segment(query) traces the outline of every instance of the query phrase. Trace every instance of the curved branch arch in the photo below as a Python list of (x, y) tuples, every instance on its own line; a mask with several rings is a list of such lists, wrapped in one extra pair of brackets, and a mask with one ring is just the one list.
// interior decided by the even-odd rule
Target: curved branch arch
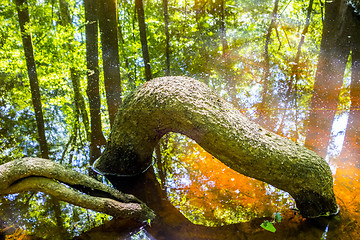
[(229, 167), (242, 174), (268, 183), (291, 194), (294, 199), (301, 214), (306, 217), (329, 216), (338, 212), (338, 208), (333, 191), (333, 180), (329, 165), (317, 154), (285, 138), (268, 131), (245, 117), (234, 106), (222, 99), (212, 90), (204, 84), (191, 78), (183, 77), (162, 77), (148, 82), (128, 96), (119, 110), (106, 149), (100, 158), (95, 162), (94, 167), (97, 171), (105, 175), (133, 175), (142, 173), (151, 163), (153, 149), (164, 134), (168, 132), (175, 132), (183, 134), (193, 139), (206, 150)]

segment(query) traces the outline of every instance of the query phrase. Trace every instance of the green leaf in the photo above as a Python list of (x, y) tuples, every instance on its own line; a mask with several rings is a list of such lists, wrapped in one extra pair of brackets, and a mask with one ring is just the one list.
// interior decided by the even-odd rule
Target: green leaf
[(275, 218), (276, 222), (280, 223), (282, 219), (281, 213), (277, 212), (276, 211)]
[(272, 222), (270, 222), (266, 220), (266, 221), (263, 222), (260, 226), (266, 230), (271, 232), (275, 232), (276, 230)]

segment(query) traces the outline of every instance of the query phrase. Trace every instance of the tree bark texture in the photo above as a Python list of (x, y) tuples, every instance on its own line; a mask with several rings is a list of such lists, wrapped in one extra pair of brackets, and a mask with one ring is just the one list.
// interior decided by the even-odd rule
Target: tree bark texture
[(30, 26), (30, 20), (28, 8), (27, 0), (16, 0), (16, 7), (18, 14), (19, 22), (22, 38), (23, 45), (27, 67), (30, 84), (32, 101), (34, 109), (37, 126), (38, 134), (39, 136), (38, 141), (40, 146), (41, 156), (44, 158), (48, 158), (48, 147), (46, 138), (45, 133), (45, 129), (43, 116), (42, 109), (41, 99), (39, 87), (33, 47), (32, 38), (29, 26)]
[[(40, 191), (53, 196), (62, 201), (68, 202), (72, 204), (87, 208), (121, 218), (129, 218), (140, 221), (144, 221), (155, 218), (153, 212), (143, 203), (132, 195), (122, 193), (108, 186), (103, 184), (92, 178), (70, 169), (67, 169), (60, 164), (46, 159), (36, 158), (25, 158), (6, 163), (0, 166), (0, 195), (19, 193), (27, 191)], [(77, 191), (64, 185), (65, 184), (76, 189)]]
[(146, 81), (152, 80), (151, 79), (151, 72), (150, 59), (147, 42), (146, 29), (145, 17), (143, 0), (135, 0), (135, 7), (137, 12), (139, 28), (140, 35), (140, 39), (142, 47), (143, 58), (145, 67), (145, 75)]
[(108, 107), (110, 124), (112, 127), (116, 114), (118, 108), (121, 103), (121, 83), (120, 72), (119, 53), (118, 44), (117, 21), (117, 7), (116, 0), (98, 0), (98, 6), (99, 26), (100, 30), (103, 62), (104, 78), (106, 94), (107, 103)]
[(94, 168), (101, 173), (107, 175), (135, 175), (145, 171), (152, 161), (152, 153), (159, 140), (165, 133), (174, 132), (183, 134), (193, 139), (206, 150), (229, 167), (238, 172), (247, 176), (261, 180), (288, 192), (293, 196), (302, 215), (306, 217), (328, 216), (337, 213), (338, 209), (333, 192), (333, 178), (329, 167), (325, 160), (313, 152), (287, 139), (268, 131), (245, 117), (232, 105), (221, 98), (203, 83), (187, 77), (162, 77), (148, 82), (127, 97), (118, 112), (106, 149), (100, 158), (94, 163)]

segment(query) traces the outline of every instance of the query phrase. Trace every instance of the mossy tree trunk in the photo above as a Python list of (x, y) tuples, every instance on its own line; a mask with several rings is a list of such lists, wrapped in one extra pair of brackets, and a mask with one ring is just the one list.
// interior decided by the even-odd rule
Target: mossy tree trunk
[(172, 132), (181, 133), (193, 139), (206, 150), (232, 169), (247, 176), (261, 180), (288, 192), (293, 196), (302, 215), (306, 217), (328, 216), (337, 213), (338, 209), (333, 191), (333, 180), (331, 171), (326, 161), (314, 152), (287, 139), (270, 132), (248, 119), (229, 103), (222, 99), (213, 91), (204, 84), (191, 78), (181, 77), (166, 77), (155, 79), (147, 83), (128, 96), (119, 110), (105, 151), (95, 163), (94, 168), (105, 175), (135, 175), (145, 171), (151, 163), (153, 150), (159, 140), (165, 133)]
[[(143, 203), (132, 195), (122, 193), (88, 176), (73, 170), (67, 169), (60, 164), (50, 160), (38, 158), (25, 158), (9, 162), (0, 166), (0, 195), (13, 194), (28, 191), (40, 191), (53, 196), (57, 199), (74, 204), (79, 206), (108, 214), (120, 218), (127, 218), (136, 220), (141, 222), (154, 218), (154, 213)], [(70, 188), (64, 185), (65, 184), (71, 187)]]

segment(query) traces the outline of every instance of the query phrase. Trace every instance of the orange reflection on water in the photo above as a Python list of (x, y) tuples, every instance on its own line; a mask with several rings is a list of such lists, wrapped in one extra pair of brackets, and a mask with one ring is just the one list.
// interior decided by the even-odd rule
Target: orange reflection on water
[[(210, 226), (214, 226), (242, 222), (261, 217), (271, 217), (273, 213), (282, 211), (295, 207), (294, 201), (288, 194), (260, 181), (244, 176), (229, 168), (204, 150), (197, 144), (193, 142), (188, 142), (186, 146), (189, 154), (185, 154), (181, 160), (181, 166), (187, 170), (187, 184), (177, 186), (177, 193), (182, 195), (181, 201), (172, 201), (189, 220), (195, 223)], [(183, 177), (175, 174), (174, 179)]]
[(350, 163), (346, 163), (348, 164), (338, 167), (335, 175), (334, 190), (340, 209), (340, 214), (342, 223), (338, 231), (341, 232), (350, 239), (360, 239), (360, 197), (360, 184), (359, 179), (360, 173), (360, 169)]
[[(217, 226), (245, 222), (264, 217), (271, 217), (275, 212), (280, 212), (283, 218), (281, 223), (276, 224), (277, 232), (271, 236), (281, 239), (299, 239), (296, 234), (305, 234), (309, 239), (334, 239), (360, 239), (360, 197), (359, 179), (360, 170), (353, 162), (334, 162), (336, 171), (334, 178), (334, 191), (341, 211), (339, 215), (328, 220), (321, 219), (321, 228), (312, 221), (306, 220), (291, 210), (297, 206), (290, 195), (265, 183), (239, 174), (226, 166), (204, 150), (194, 142), (189, 140), (182, 147), (186, 148), (186, 154), (182, 154), (178, 160), (181, 168), (185, 169), (185, 174), (182, 170), (170, 176), (181, 184), (167, 185), (170, 200), (192, 223), (208, 226)], [(175, 200), (174, 195), (181, 196)], [(262, 228), (256, 226), (257, 231)]]

